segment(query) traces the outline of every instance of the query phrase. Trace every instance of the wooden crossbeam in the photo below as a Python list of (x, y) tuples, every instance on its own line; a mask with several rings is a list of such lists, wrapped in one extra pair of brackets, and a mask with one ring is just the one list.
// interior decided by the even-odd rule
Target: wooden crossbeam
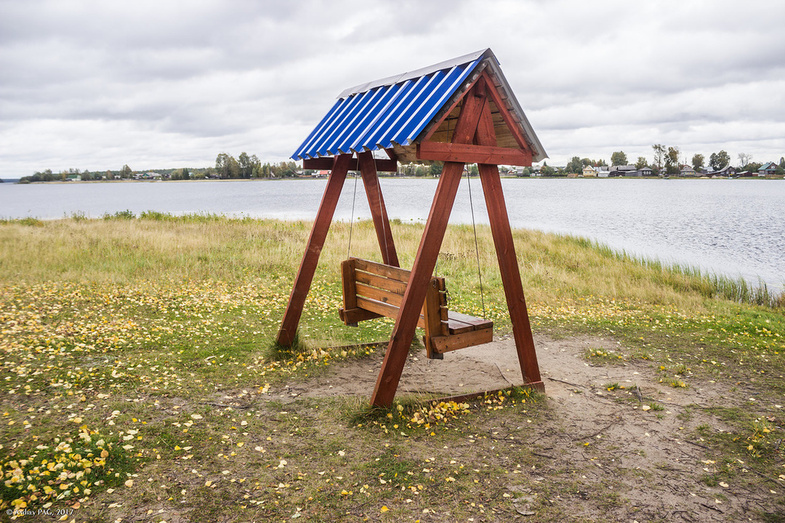
[[(303, 168), (310, 170), (331, 170), (333, 167), (334, 157), (320, 157), (320, 158), (303, 159)], [(398, 161), (390, 159), (375, 159), (376, 171), (383, 172), (397, 172), (398, 168)], [(350, 158), (348, 168), (349, 171), (360, 171), (359, 158)]]
[(528, 166), (532, 164), (532, 152), (511, 148), (454, 143), (432, 142), (417, 143), (417, 159), (423, 160), (444, 161), (484, 164)]

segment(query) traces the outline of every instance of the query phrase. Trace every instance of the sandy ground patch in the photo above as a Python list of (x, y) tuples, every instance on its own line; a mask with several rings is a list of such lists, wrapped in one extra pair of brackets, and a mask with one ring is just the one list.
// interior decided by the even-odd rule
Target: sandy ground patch
[[(608, 338), (584, 337), (555, 339), (537, 335), (535, 342), (549, 408), (536, 427), (530, 448), (543, 462), (532, 474), (534, 480), (552, 483), (553, 490), (568, 489), (572, 512), (577, 518), (604, 519), (615, 521), (755, 521), (754, 511), (771, 512), (770, 493), (759, 489), (752, 491), (741, 484), (709, 487), (700, 479), (716, 469), (709, 449), (694, 432), (703, 423), (722, 429), (722, 422), (702, 411), (701, 407), (730, 405), (728, 385), (708, 381), (677, 389), (659, 382), (659, 376), (652, 362), (634, 359), (617, 364), (592, 365), (583, 355), (588, 348), (625, 352), (618, 342)], [(509, 338), (447, 354), (443, 360), (428, 360), (422, 351), (409, 357), (398, 388), (398, 396), (421, 393), (451, 395), (491, 390), (522, 384), (522, 380), (513, 340)], [(370, 397), (381, 365), (381, 356), (339, 365), (322, 376), (286, 387), (282, 397), (352, 395)], [(581, 503), (582, 497), (596, 499), (596, 489), (608, 489), (606, 506), (594, 502)], [(520, 514), (527, 514), (526, 496), (522, 496)], [(617, 383), (625, 388), (608, 392), (608, 384)], [(741, 469), (743, 473), (755, 474), (754, 470)]]

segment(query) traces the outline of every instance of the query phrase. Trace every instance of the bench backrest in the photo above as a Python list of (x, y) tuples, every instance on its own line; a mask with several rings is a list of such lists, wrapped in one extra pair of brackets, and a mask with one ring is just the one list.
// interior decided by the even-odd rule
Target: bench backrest
[[(347, 324), (355, 324), (360, 321), (381, 316), (396, 318), (403, 298), (411, 271), (357, 258), (349, 258), (342, 263), (343, 296), (344, 306), (340, 313), (343, 321)], [(432, 278), (429, 285), (418, 326), (424, 328), (428, 337), (446, 335), (448, 313), (446, 299), (444, 278)]]

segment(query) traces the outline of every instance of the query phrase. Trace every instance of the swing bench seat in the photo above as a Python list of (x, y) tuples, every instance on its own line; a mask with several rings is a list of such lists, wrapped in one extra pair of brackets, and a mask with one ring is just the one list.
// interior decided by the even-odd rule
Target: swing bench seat
[[(356, 325), (360, 321), (381, 317), (397, 318), (411, 271), (358, 258), (350, 258), (342, 262), (343, 306), (338, 312), (345, 325)], [(446, 352), (490, 342), (493, 338), (493, 322), (488, 320), (467, 315), (448, 310), (444, 278), (433, 277), (429, 283), (425, 300), (418, 324), (426, 332), (423, 340), (428, 358), (441, 359)]]

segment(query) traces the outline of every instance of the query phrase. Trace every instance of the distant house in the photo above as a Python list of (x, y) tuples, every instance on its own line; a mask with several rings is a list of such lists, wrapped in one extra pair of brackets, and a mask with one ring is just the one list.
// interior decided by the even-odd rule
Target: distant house
[(77, 174), (68, 174), (66, 177), (66, 181), (81, 181), (81, 175)]
[(694, 168), (688, 165), (681, 165), (680, 168), (680, 175), (686, 177), (695, 177), (697, 174)]
[(634, 165), (625, 165), (621, 166), (615, 166), (611, 167), (609, 172), (609, 176), (639, 176), (638, 171)]
[(149, 171), (151, 172), (140, 173), (136, 173), (135, 175), (135, 179), (140, 180), (160, 180), (162, 176), (160, 173)]
[(638, 176), (651, 176), (653, 175), (653, 171), (650, 167), (646, 166), (642, 168), (637, 170)]
[(776, 174), (776, 172), (778, 165), (773, 162), (767, 162), (758, 169), (758, 176), (763, 177)]
[(707, 173), (709, 176), (716, 177), (728, 177), (733, 176), (737, 174), (737, 170), (733, 167), (727, 166), (722, 169), (715, 171)]
[(584, 167), (582, 173), (584, 177), (597, 177), (598, 175), (598, 169), (593, 166), (589, 165)]

